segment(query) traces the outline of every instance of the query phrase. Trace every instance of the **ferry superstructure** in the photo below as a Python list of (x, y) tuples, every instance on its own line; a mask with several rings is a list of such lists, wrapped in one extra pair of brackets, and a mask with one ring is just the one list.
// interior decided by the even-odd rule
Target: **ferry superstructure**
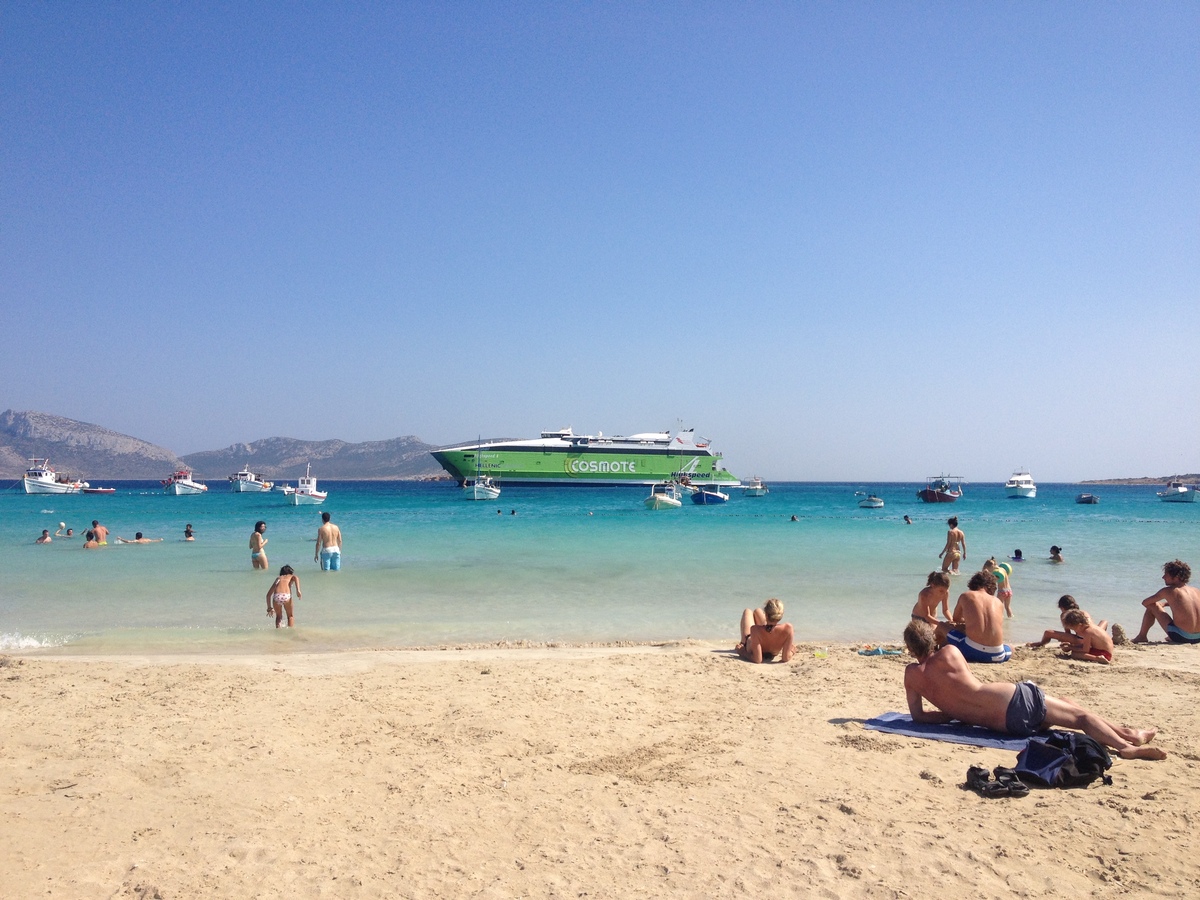
[(697, 485), (739, 486), (739, 480), (722, 466), (722, 454), (713, 450), (708, 441), (696, 438), (694, 430), (640, 433), (628, 436), (576, 435), (571, 428), (556, 431), (543, 431), (538, 439), (485, 441), (439, 449), (431, 454), (460, 484), (473, 480), (481, 473), (504, 485), (578, 485), (599, 486), (622, 485), (651, 485), (667, 481), (682, 481)]

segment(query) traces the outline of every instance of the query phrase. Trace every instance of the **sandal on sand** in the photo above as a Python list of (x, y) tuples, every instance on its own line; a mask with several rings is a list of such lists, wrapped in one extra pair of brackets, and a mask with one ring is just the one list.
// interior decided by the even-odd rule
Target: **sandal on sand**
[(990, 780), (991, 775), (987, 769), (980, 766), (971, 766), (967, 773), (966, 786), (983, 796), (992, 798), (1009, 795), (1008, 789), (999, 783)]
[(996, 767), (994, 771), (996, 782), (1008, 789), (1008, 796), (1023, 797), (1030, 793), (1030, 788), (1019, 779), (1015, 769), (1003, 767)]

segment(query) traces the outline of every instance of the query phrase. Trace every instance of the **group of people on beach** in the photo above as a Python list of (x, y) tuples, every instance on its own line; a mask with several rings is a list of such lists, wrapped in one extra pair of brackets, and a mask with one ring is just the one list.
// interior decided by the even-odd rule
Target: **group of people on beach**
[[(950, 574), (944, 570), (931, 572), (919, 594), (902, 637), (907, 649), (916, 661), (906, 667), (904, 681), (909, 712), (914, 722), (939, 724), (957, 721), (1023, 737), (1053, 726), (1079, 730), (1116, 751), (1122, 758), (1163, 759), (1166, 752), (1148, 745), (1156, 735), (1155, 729), (1135, 729), (1116, 725), (1071, 701), (1049, 696), (1035, 683), (979, 682), (967, 663), (1004, 663), (1011, 658), (1012, 648), (1003, 642), (1004, 601), (998, 596), (1000, 566), (986, 566), (972, 576), (951, 614), (949, 607)], [(1158, 623), (1170, 643), (1200, 644), (1200, 590), (1189, 585), (1191, 569), (1178, 558), (1162, 565), (1164, 587), (1141, 602), (1145, 612), (1134, 643), (1148, 642), (1150, 629)], [(1063, 595), (1058, 602), (1062, 630), (1048, 630), (1029, 647), (1041, 647), (1058, 640), (1067, 658), (1107, 664), (1113, 661), (1114, 643), (1103, 620), (1096, 624), (1071, 595)], [(749, 662), (789, 661), (794, 655), (794, 628), (783, 619), (783, 603), (773, 597), (763, 608), (743, 611), (736, 653)], [(965, 541), (956, 553), (964, 559)]]

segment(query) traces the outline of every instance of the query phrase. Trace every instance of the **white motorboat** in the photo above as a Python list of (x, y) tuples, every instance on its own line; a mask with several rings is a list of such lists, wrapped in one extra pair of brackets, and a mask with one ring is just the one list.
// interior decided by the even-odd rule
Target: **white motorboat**
[(655, 510), (679, 508), (683, 505), (680, 496), (679, 486), (674, 480), (654, 485), (650, 494), (643, 502), (648, 509)]
[(871, 493), (859, 491), (855, 494), (860, 497), (858, 504), (859, 508), (874, 509), (883, 508), (885, 504), (883, 499)]
[(79, 493), (85, 488), (90, 487), (87, 482), (71, 479), (65, 475), (59, 475), (49, 464), (49, 459), (32, 458), (30, 467), (26, 470), (23, 480), (24, 489), (27, 494), (70, 494)]
[(181, 469), (174, 473), (167, 479), (162, 481), (165, 493), (169, 495), (194, 495), (207, 492), (208, 488), (206, 484), (200, 483), (193, 480), (191, 470)]
[(1037, 488), (1030, 474), (1024, 471), (1016, 471), (1004, 485), (1007, 498), (1025, 498), (1032, 499), (1036, 497)]
[(753, 476), (743, 488), (743, 497), (763, 497), (770, 491), (759, 476)]
[(298, 486), (289, 494), (291, 505), (318, 505), (324, 502), (327, 497), (327, 492), (317, 491), (317, 479), (311, 476), (311, 466), (306, 464), (306, 475), (298, 480)]
[(1172, 479), (1165, 490), (1157, 493), (1158, 498), (1166, 502), (1196, 502), (1197, 487), (1193, 485), (1187, 485), (1176, 479)]
[(272, 482), (263, 479), (245, 468), (240, 471), (229, 476), (232, 492), (266, 492), (271, 490), (273, 486)]

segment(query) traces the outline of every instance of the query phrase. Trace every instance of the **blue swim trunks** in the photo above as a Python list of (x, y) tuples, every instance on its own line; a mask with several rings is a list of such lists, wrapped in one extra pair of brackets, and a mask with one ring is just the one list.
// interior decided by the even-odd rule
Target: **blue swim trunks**
[(1190, 633), (1182, 630), (1172, 623), (1167, 626), (1167, 637), (1169, 642), (1177, 643), (1200, 644), (1200, 634)]
[(1027, 737), (1039, 730), (1046, 716), (1045, 694), (1034, 682), (1026, 681), (1015, 684), (1014, 694), (1006, 711), (1006, 733), (1018, 737)]
[(956, 629), (947, 633), (947, 643), (958, 648), (967, 661), (981, 663), (1002, 663), (1011, 659), (1012, 647), (1006, 644), (996, 647), (992, 647), (980, 644), (968, 638), (963, 632)]
[(323, 571), (339, 571), (341, 556), (340, 548), (334, 547), (324, 548), (320, 551), (320, 566)]

